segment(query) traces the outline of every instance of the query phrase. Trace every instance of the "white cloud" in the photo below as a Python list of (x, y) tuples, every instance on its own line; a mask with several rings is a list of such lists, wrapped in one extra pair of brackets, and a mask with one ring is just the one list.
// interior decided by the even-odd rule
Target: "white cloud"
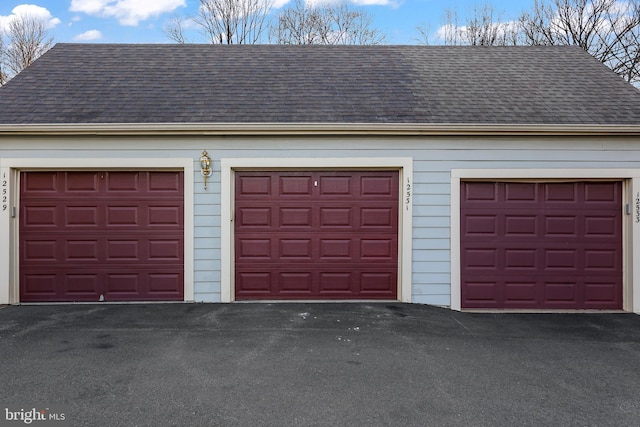
[(102, 33), (98, 30), (89, 30), (74, 37), (74, 40), (79, 41), (89, 41), (98, 40), (102, 38)]
[[(305, 3), (313, 7), (317, 6), (326, 5), (332, 6), (341, 4), (345, 3), (357, 6), (390, 6), (395, 8), (399, 6), (400, 2), (395, 0), (349, 0), (345, 2), (344, 0), (305, 0)], [(286, 4), (290, 0), (285, 0), (282, 5)], [(276, 4), (278, 4), (278, 0), (276, 0)]]
[[(457, 42), (463, 44), (468, 41), (467, 36), (469, 30), (469, 26), (457, 26), (453, 24), (445, 24), (438, 28), (435, 33), (435, 39), (442, 41), (451, 41), (451, 37)], [(495, 22), (491, 24), (492, 30), (499, 39), (503, 38), (508, 35), (517, 32), (518, 28), (518, 23), (515, 21), (507, 21), (505, 22)]]
[(18, 17), (25, 16), (33, 17), (41, 19), (46, 23), (48, 28), (52, 28), (61, 23), (60, 19), (54, 18), (48, 9), (36, 5), (26, 4), (22, 4), (13, 8), (11, 15), (5, 16), (0, 16), (0, 29), (6, 29), (9, 23)]
[(352, 0), (352, 3), (359, 6), (391, 6), (396, 7), (397, 3), (393, 1), (387, 0)]
[(179, 7), (186, 6), (186, 0), (71, 0), (70, 12), (81, 12), (91, 15), (116, 18), (121, 25), (136, 26), (142, 21), (161, 14), (175, 11)]

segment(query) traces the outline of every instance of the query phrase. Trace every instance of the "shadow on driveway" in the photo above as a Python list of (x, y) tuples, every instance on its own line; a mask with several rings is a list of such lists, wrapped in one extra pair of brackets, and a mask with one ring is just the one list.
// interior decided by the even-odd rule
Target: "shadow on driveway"
[(636, 426), (640, 424), (640, 316), (629, 314), (483, 314), (459, 313), (423, 305), (362, 303), (312, 304), (175, 304), (10, 306), (0, 310), (1, 401), (28, 408), (50, 405), (65, 405), (68, 425), (105, 426), (259, 426), (423, 426), (427, 425), (520, 426)]

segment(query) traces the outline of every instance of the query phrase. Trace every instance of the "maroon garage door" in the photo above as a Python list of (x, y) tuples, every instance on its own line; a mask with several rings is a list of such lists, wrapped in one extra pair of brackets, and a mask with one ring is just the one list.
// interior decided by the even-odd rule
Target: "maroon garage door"
[(370, 172), (352, 171), (329, 172), (239, 172), (235, 174), (235, 293), (237, 300), (277, 299), (397, 299), (399, 184), (397, 171)]
[(183, 172), (28, 172), (21, 175), (20, 246), (20, 298), (21, 302), (98, 301), (103, 297), (105, 301), (161, 300), (183, 300)]
[(461, 303), (463, 308), (576, 309), (622, 309), (622, 186), (620, 182), (518, 183), (462, 182), (461, 187)]

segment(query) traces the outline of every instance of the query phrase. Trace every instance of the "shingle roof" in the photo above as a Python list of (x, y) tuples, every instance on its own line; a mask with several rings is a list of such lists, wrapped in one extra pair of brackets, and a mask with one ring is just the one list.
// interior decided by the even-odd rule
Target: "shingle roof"
[(0, 124), (166, 123), (366, 123), (640, 125), (640, 92), (577, 47), (348, 46), (210, 45), (173, 45), (59, 44), (0, 89)]

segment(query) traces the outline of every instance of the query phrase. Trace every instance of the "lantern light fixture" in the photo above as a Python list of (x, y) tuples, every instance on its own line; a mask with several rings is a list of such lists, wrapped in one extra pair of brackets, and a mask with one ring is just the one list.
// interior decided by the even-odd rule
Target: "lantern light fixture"
[(207, 190), (207, 178), (211, 177), (213, 172), (211, 166), (211, 159), (208, 154), (206, 150), (204, 150), (199, 160), (200, 163), (201, 173), (204, 179), (204, 189)]

